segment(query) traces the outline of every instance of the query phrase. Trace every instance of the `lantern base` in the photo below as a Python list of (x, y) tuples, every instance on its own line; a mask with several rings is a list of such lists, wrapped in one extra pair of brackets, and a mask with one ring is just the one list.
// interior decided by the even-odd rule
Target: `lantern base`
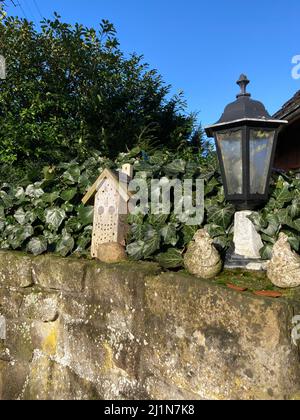
[(246, 201), (229, 200), (230, 203), (234, 206), (237, 211), (254, 211), (259, 209), (264, 205), (266, 200), (261, 199)]
[(266, 271), (267, 269), (267, 261), (259, 259), (253, 259), (241, 256), (235, 253), (233, 249), (232, 249), (227, 253), (225, 263), (225, 269), (233, 270), (236, 269), (243, 269), (253, 271)]

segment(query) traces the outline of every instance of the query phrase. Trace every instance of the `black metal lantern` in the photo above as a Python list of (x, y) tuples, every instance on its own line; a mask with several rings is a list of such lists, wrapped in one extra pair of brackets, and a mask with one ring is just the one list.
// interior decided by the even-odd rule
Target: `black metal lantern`
[(236, 206), (237, 210), (253, 210), (268, 200), (270, 178), (273, 165), (279, 127), (288, 121), (272, 119), (262, 103), (251, 99), (251, 95), (245, 91), (250, 81), (242, 74), (237, 83), (241, 89), (241, 93), (237, 95), (237, 100), (227, 106), (220, 120), (215, 124), (205, 129), (208, 137), (214, 137), (218, 154), (224, 186), (226, 199)]

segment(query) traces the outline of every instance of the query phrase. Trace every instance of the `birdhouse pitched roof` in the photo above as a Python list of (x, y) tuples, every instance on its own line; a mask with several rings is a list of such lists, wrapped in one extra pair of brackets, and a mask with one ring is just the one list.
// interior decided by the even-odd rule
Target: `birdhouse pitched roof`
[(118, 176), (120, 176), (118, 172), (109, 169), (105, 169), (97, 179), (90, 189), (86, 193), (82, 200), (83, 204), (87, 204), (94, 196), (97, 192), (105, 180), (108, 179), (112, 181), (122, 197), (126, 201), (128, 201), (132, 195), (123, 185), (128, 183), (130, 179), (124, 174), (120, 171), (121, 177), (121, 183)]

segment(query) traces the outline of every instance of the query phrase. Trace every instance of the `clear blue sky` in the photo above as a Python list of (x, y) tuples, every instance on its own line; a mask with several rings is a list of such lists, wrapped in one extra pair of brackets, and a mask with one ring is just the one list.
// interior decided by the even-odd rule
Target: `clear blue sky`
[(78, 21), (88, 26), (97, 26), (102, 18), (108, 19), (115, 24), (122, 49), (126, 52), (136, 52), (143, 55), (150, 66), (159, 70), (166, 82), (172, 84), (174, 93), (183, 89), (187, 100), (189, 111), (199, 111), (199, 120), (205, 125), (215, 122), (219, 117), (227, 103), (234, 99), (239, 87), (234, 84), (241, 72), (245, 72), (252, 82), (249, 88), (254, 98), (263, 101), (270, 112), (274, 112), (300, 88), (300, 80), (294, 80), (291, 75), (293, 56), (300, 55), (300, 0), (253, 0), (249, 1), (235, 0), (80, 0), (13, 0), (21, 6), (7, 8), (10, 13), (22, 16), (23, 12), (31, 19), (39, 20), (39, 10), (43, 16), (49, 17), (57, 10), (68, 23)]

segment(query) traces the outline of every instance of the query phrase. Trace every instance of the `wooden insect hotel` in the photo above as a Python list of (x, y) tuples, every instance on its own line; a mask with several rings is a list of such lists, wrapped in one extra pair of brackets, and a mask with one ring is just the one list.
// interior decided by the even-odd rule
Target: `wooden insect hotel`
[(127, 186), (133, 175), (133, 170), (131, 165), (124, 165), (121, 171), (117, 172), (107, 169), (104, 170), (82, 200), (85, 205), (95, 197), (94, 210), (94, 215), (91, 253), (93, 258), (97, 258), (99, 246), (104, 244), (117, 243), (124, 247), (128, 230), (128, 226), (126, 222), (126, 217), (128, 213), (128, 202), (130, 198), (130, 194), (127, 190)]

